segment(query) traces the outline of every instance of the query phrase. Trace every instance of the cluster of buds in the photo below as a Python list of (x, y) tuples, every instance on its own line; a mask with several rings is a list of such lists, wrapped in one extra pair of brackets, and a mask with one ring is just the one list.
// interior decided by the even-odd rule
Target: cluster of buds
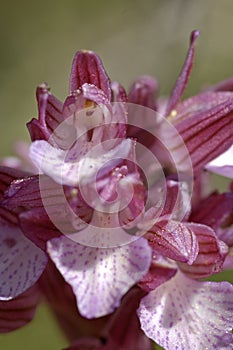
[(233, 349), (233, 286), (228, 282), (215, 282), (205, 279), (224, 270), (233, 268), (233, 187), (229, 180), (229, 191), (222, 194), (206, 185), (212, 171), (233, 179), (232, 150), (233, 126), (233, 80), (229, 79), (181, 102), (192, 69), (197, 31), (192, 31), (189, 48), (182, 70), (168, 99), (158, 98), (158, 83), (151, 76), (142, 76), (133, 83), (128, 93), (118, 82), (111, 82), (98, 55), (91, 51), (78, 51), (73, 60), (70, 78), (70, 94), (63, 103), (53, 96), (45, 82), (37, 88), (38, 119), (33, 118), (27, 125), (32, 142), (29, 146), (20, 144), (18, 150), (20, 157), (2, 159), (0, 170), (0, 332), (13, 331), (31, 321), (41, 296), (47, 300), (70, 343), (69, 350), (152, 350), (155, 342), (168, 350)]

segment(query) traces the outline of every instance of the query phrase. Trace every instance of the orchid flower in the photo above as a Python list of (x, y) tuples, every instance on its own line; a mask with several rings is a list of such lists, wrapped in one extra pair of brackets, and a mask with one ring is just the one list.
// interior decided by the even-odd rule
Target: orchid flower
[[(190, 45), (184, 65), (168, 100), (157, 99), (158, 85), (154, 77), (142, 76), (134, 82), (128, 94), (118, 82), (111, 82), (98, 55), (91, 51), (80, 51), (76, 53), (72, 65), (70, 79), (70, 94), (63, 103), (53, 96), (44, 82), (36, 91), (39, 119), (33, 118), (27, 125), (32, 141), (27, 158), (33, 164), (30, 172), (2, 167), (0, 175), (1, 196), (0, 207), (1, 230), (0, 253), (3, 257), (1, 274), (3, 283), (0, 288), (0, 299), (6, 309), (30, 291), (41, 275), (38, 285), (49, 301), (62, 327), (72, 343), (70, 349), (152, 349), (152, 340), (168, 350), (205, 349), (232, 349), (233, 301), (233, 286), (227, 282), (218, 283), (200, 280), (222, 271), (227, 266), (231, 268), (232, 233), (231, 226), (232, 196), (215, 194), (204, 199), (196, 194), (195, 207), (191, 199), (192, 186), (195, 194), (199, 177), (217, 156), (222, 157), (232, 144), (233, 128), (233, 93), (229, 82), (182, 101), (182, 96), (190, 76), (194, 57), (195, 43), (199, 33), (195, 30), (191, 35)], [(76, 323), (78, 327), (93, 325), (97, 334), (84, 331), (75, 337)], [(220, 160), (220, 173), (231, 172), (231, 163), (226, 160)], [(60, 286), (64, 292), (65, 305), (60, 305), (62, 300)], [(2, 329), (15, 329), (17, 325), (8, 326), (3, 324)], [(37, 301), (30, 303), (34, 308)], [(208, 212), (209, 207), (215, 209)]]

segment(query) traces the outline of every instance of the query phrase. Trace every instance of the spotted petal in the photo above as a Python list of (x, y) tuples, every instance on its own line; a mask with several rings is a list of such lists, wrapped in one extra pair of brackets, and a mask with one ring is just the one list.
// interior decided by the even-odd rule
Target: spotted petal
[(148, 337), (152, 339), (167, 350), (185, 350), (190, 349), (194, 350), (207, 349), (221, 349), (228, 350), (232, 349), (232, 335), (231, 331), (233, 322), (233, 286), (226, 282), (217, 283), (213, 282), (202, 282), (189, 279), (181, 273), (177, 273), (174, 278), (163, 284), (143, 298), (139, 308), (138, 313), (142, 328)]
[(146, 240), (140, 239), (128, 245), (117, 248), (102, 249), (79, 245), (65, 237), (53, 239), (47, 243), (48, 253), (65, 280), (72, 286), (77, 302), (80, 313), (87, 318), (92, 318), (99, 317), (111, 313), (115, 308), (119, 306), (121, 298), (129, 289), (132, 286), (141, 279), (144, 274), (148, 271), (151, 259), (151, 251)]
[(1, 212), (0, 233), (0, 277), (1, 281), (0, 292), (0, 300), (10, 300), (25, 291), (37, 281), (46, 266), (47, 260), (46, 254), (25, 237), (17, 226), (4, 221), (2, 213)]

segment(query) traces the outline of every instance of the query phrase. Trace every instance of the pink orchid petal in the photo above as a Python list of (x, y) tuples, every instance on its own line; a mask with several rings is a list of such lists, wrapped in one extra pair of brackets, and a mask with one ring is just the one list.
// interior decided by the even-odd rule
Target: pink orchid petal
[(157, 81), (153, 78), (149, 76), (142, 76), (135, 81), (131, 87), (128, 96), (128, 102), (141, 105), (152, 109), (155, 110), (157, 109), (156, 102), (156, 95), (158, 91), (158, 85)]
[(39, 120), (33, 118), (27, 125), (32, 141), (38, 140), (40, 139), (49, 140), (51, 135), (57, 127), (63, 120), (62, 111), (63, 104), (50, 93), (47, 85), (45, 83), (40, 85), (37, 89), (36, 93), (38, 105), (39, 116)]
[(70, 79), (70, 91), (71, 93), (76, 90), (82, 87), (83, 84), (88, 83), (94, 85), (104, 92), (109, 100), (111, 99), (111, 95), (110, 82), (102, 63), (102, 62), (98, 55), (91, 51), (78, 51), (75, 55), (74, 59), (73, 59), (71, 72)]
[(72, 241), (65, 237), (53, 239), (47, 243), (47, 247), (48, 253), (65, 280), (72, 286), (75, 295), (77, 299), (77, 303), (80, 313), (87, 318), (93, 318), (102, 316), (112, 312), (115, 308), (119, 306), (121, 298), (128, 290), (132, 286), (146, 273), (150, 265), (151, 256), (151, 252), (146, 240), (140, 239), (128, 245), (116, 248), (107, 249), (93, 248), (80, 245)]
[(66, 211), (66, 215), (69, 206), (74, 210), (78, 208), (80, 210), (84, 208), (88, 211), (88, 207), (83, 200), (77, 188), (66, 187), (62, 187), (46, 175), (36, 175), (13, 181), (5, 193), (4, 196), (3, 204), (5, 208), (15, 213), (26, 211), (33, 209), (46, 209), (50, 214), (54, 210), (57, 215), (64, 217)]
[[(38, 247), (46, 252), (46, 245), (47, 241), (51, 239), (56, 237), (60, 237), (62, 233), (59, 230), (51, 221), (46, 212), (40, 208), (34, 208), (34, 209), (24, 212), (19, 215), (19, 223), (22, 230), (25, 236)], [(58, 219), (59, 221), (59, 216)]]
[[(201, 170), (206, 164), (229, 148), (232, 144), (233, 130), (232, 126), (233, 118), (233, 101), (232, 98), (208, 110), (192, 115), (188, 118), (182, 120), (176, 124), (176, 128), (183, 140), (189, 152), (192, 162), (194, 172), (195, 171)], [(180, 159), (177, 159), (176, 164), (178, 168), (182, 168), (182, 165), (186, 158), (182, 157), (182, 152), (180, 155)], [(181, 153), (183, 145), (174, 144), (170, 146), (176, 151), (177, 155), (180, 147)]]
[(123, 86), (117, 82), (116, 81), (112, 81), (114, 82), (111, 82), (111, 87), (113, 98), (112, 97), (113, 102), (127, 102), (127, 94)]
[(215, 232), (210, 227), (203, 225), (190, 223), (192, 224), (185, 224), (194, 232), (197, 238), (198, 242), (199, 250), (198, 255), (196, 259), (191, 266), (183, 263), (178, 263), (179, 268), (186, 274), (192, 278), (204, 278), (209, 276), (215, 273), (219, 273), (222, 269), (225, 258), (228, 252), (228, 248), (224, 242), (220, 241), (216, 236)]
[(150, 350), (154, 349), (152, 342), (149, 340), (141, 330), (139, 320), (137, 316), (136, 311), (139, 305), (140, 300), (146, 293), (137, 287), (132, 287), (129, 291), (123, 298), (120, 306), (112, 316), (107, 323), (103, 332), (103, 337), (105, 334), (107, 341), (107, 345), (106, 349), (112, 350), (116, 350), (120, 349), (125, 350)]
[(93, 210), (86, 203), (83, 199), (80, 192), (77, 188), (67, 187), (61, 186), (45, 175), (37, 176), (37, 175), (19, 180), (13, 181), (11, 185), (5, 194), (3, 204), (6, 209), (11, 210), (13, 214), (17, 214), (19, 219), (19, 223), (24, 233), (31, 241), (44, 250), (46, 241), (59, 236), (63, 233), (68, 234), (76, 232), (86, 226), (91, 220)]
[(177, 123), (190, 117), (196, 118), (200, 114), (209, 113), (209, 111), (215, 107), (215, 109), (219, 105), (228, 101), (232, 100), (233, 96), (233, 92), (205, 92), (194, 96), (190, 97), (179, 103), (176, 107), (176, 112), (171, 118), (172, 123), (176, 125)]
[(42, 273), (47, 263), (47, 255), (37, 247), (23, 235), (19, 228), (7, 222), (1, 216), (1, 231), (0, 254), (1, 263), (0, 264), (0, 276), (1, 280), (0, 293), (0, 300), (10, 300), (25, 291), (36, 282)]
[(111, 105), (112, 105), (112, 122), (117, 125), (113, 125), (114, 129), (116, 130), (112, 130), (112, 134), (111, 137), (125, 138), (126, 136), (126, 130), (128, 114), (127, 111), (127, 95), (125, 89), (117, 82), (113, 82), (111, 83), (112, 95), (112, 99), (113, 101)]
[(148, 272), (147, 273), (138, 284), (144, 291), (149, 292), (155, 289), (159, 286), (167, 281), (174, 276), (177, 272), (177, 267), (176, 263), (171, 260), (167, 259), (160, 255), (153, 252), (153, 258), (152, 263)]
[(148, 337), (152, 339), (167, 350), (183, 350), (190, 349), (194, 350), (207, 349), (232, 349), (232, 335), (231, 333), (233, 321), (233, 286), (226, 282), (217, 283), (213, 282), (202, 282), (190, 279), (181, 273), (177, 273), (172, 279), (163, 284), (143, 298), (139, 308), (138, 313), (142, 328)]
[(119, 213), (119, 220), (120, 224), (126, 228), (131, 228), (136, 226), (136, 223), (140, 221), (140, 219), (144, 212), (145, 207), (146, 193), (144, 185), (137, 173), (133, 173), (135, 174), (130, 174), (124, 178), (122, 180), (119, 184), (118, 191), (119, 197), (120, 195), (122, 199), (122, 203), (126, 203), (123, 208)]
[(17, 329), (24, 326), (33, 319), (39, 300), (39, 292), (38, 287), (34, 285), (18, 296), (12, 300), (6, 301), (0, 301), (0, 333), (6, 333)]
[(59, 184), (75, 186), (85, 182), (86, 183), (94, 181), (94, 177), (102, 166), (113, 159), (119, 160), (119, 162), (128, 157), (134, 144), (133, 140), (125, 139), (115, 147), (107, 151), (104, 150), (101, 144), (88, 152), (85, 156), (78, 159), (79, 154), (73, 154), (73, 158), (77, 160), (72, 162), (70, 161), (66, 162), (65, 160), (67, 152), (53, 147), (47, 142), (42, 140), (33, 142), (30, 148), (30, 156), (35, 165), (39, 168), (42, 173), (46, 174)]
[(34, 208), (43, 208), (45, 204), (51, 206), (55, 206), (58, 204), (64, 204), (65, 198), (60, 186), (50, 178), (44, 175), (32, 175), (34, 176), (27, 177), (13, 181), (5, 193), (4, 198), (3, 204), (5, 208), (14, 212), (20, 212)]
[(207, 225), (211, 227), (216, 231), (217, 237), (223, 241), (229, 246), (233, 246), (233, 238), (231, 226), (232, 222), (231, 218), (233, 213), (233, 193), (223, 193), (219, 194), (214, 192), (209, 196), (200, 202), (198, 206), (191, 214), (189, 219), (191, 222), (195, 222)]
[(172, 221), (159, 221), (149, 228), (146, 233), (145, 237), (149, 242), (150, 246), (157, 252), (164, 256), (172, 259), (190, 264), (196, 259), (198, 252), (198, 243), (195, 235), (191, 228), (187, 226), (183, 223)]
[(205, 168), (210, 171), (223, 176), (228, 177), (233, 179), (233, 144), (228, 150), (221, 154), (216, 158), (207, 164)]
[(11, 168), (4, 166), (0, 166), (0, 198), (2, 201), (3, 195), (4, 193), (13, 181), (19, 178), (22, 178), (28, 175), (28, 173), (20, 170)]
[(186, 58), (185, 62), (183, 66), (180, 74), (176, 82), (168, 102), (165, 115), (168, 116), (178, 103), (186, 87), (191, 73), (194, 57), (194, 48), (195, 42), (199, 35), (199, 32), (196, 30), (191, 33), (190, 40), (190, 44)]
[(18, 225), (18, 219), (16, 214), (12, 212), (1, 206), (0, 207), (0, 224), (1, 222), (6, 223), (8, 223), (10, 225)]
[[(160, 216), (169, 218), (175, 220), (180, 221), (190, 213), (191, 207), (189, 190), (188, 185), (184, 182), (179, 181), (179, 182), (172, 180), (166, 180), (166, 185), (165, 202), (162, 210)], [(157, 199), (162, 196), (161, 190), (158, 186), (157, 193)]]
[(189, 220), (193, 222), (204, 224), (210, 226), (215, 230), (223, 223), (225, 218), (233, 211), (233, 193), (220, 193), (215, 192), (199, 202), (199, 206), (191, 213)]

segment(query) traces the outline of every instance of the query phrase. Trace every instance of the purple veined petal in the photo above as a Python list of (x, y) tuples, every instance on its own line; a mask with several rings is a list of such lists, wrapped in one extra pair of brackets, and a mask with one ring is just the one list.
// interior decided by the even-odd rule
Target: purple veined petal
[(189, 221), (203, 224), (210, 226), (215, 230), (221, 225), (224, 220), (233, 210), (233, 193), (224, 193), (220, 194), (216, 192), (214, 192), (199, 202), (199, 206), (193, 210), (190, 216)]
[(138, 284), (144, 291), (149, 292), (153, 290), (173, 277), (177, 272), (177, 266), (175, 262), (160, 255), (155, 252), (153, 252), (153, 259), (149, 270), (147, 273)]
[[(75, 151), (72, 156), (76, 160), (71, 162), (66, 162), (65, 159), (67, 155), (67, 152), (53, 147), (47, 142), (42, 140), (33, 142), (30, 148), (30, 156), (35, 165), (39, 168), (41, 172), (51, 177), (56, 182), (60, 184), (74, 186), (94, 181), (94, 178), (99, 170), (109, 161), (116, 159), (116, 163), (115, 166), (130, 155), (135, 144), (133, 140), (126, 139), (122, 141), (115, 147), (107, 151), (103, 147), (102, 143), (91, 149), (89, 151), (85, 156), (80, 158), (79, 151), (78, 149), (75, 157)], [(112, 144), (110, 139), (110, 144)]]
[(216, 231), (217, 237), (223, 241), (229, 246), (233, 246), (233, 237), (230, 231), (230, 228), (232, 221), (231, 219), (233, 211), (233, 193), (229, 192), (220, 194), (215, 192), (200, 202), (196, 209), (192, 212), (190, 216), (189, 221), (207, 225), (211, 227)]
[(126, 102), (128, 101), (127, 96), (127, 94), (123, 86), (116, 81), (112, 81), (114, 82), (111, 82), (111, 88), (113, 97), (112, 98), (113, 102)]
[(198, 255), (192, 265), (188, 265), (183, 263), (178, 263), (179, 268), (190, 278), (204, 278), (210, 276), (215, 273), (219, 273), (223, 268), (223, 264), (225, 259), (228, 252), (228, 247), (224, 242), (219, 240), (216, 236), (215, 232), (209, 227), (204, 225), (191, 223), (186, 223), (186, 226), (190, 228), (195, 234), (197, 238), (199, 248)]
[(143, 298), (139, 308), (138, 313), (142, 328), (146, 335), (167, 350), (183, 350), (190, 349), (194, 350), (207, 349), (223, 349), (228, 350), (232, 349), (232, 333), (231, 333), (233, 321), (233, 286), (227, 282), (222, 282), (218, 283), (212, 282), (202, 282), (190, 279), (181, 273), (177, 273), (174, 277), (167, 282), (163, 284)]
[(233, 179), (233, 144), (229, 149), (207, 164), (205, 168), (210, 171), (223, 176), (228, 177)]
[(127, 103), (128, 112), (127, 136), (136, 139), (140, 145), (141, 144), (151, 150), (153, 146), (158, 141), (156, 137), (156, 131), (161, 121), (161, 117), (158, 113), (154, 113), (157, 109), (156, 99), (156, 95), (158, 91), (158, 85), (156, 80), (149, 76), (142, 76), (135, 81), (132, 86), (129, 93), (128, 98), (128, 105)]
[(0, 300), (9, 300), (17, 296), (25, 291), (34, 284), (36, 283), (43, 271), (47, 262), (47, 257), (45, 253), (37, 247), (29, 240), (26, 238), (18, 227), (5, 221), (2, 214), (1, 216), (1, 226), (0, 257), (1, 261), (0, 266), (0, 277), (1, 281), (0, 292)]
[[(208, 110), (193, 115), (186, 119), (182, 120), (176, 124), (176, 128), (188, 150), (191, 158), (194, 172), (201, 170), (209, 162), (228, 149), (232, 143), (233, 129), (232, 125), (233, 121), (233, 100), (230, 99)], [(179, 145), (176, 141), (173, 140), (173, 145), (171, 139), (171, 152), (176, 151), (177, 157), (176, 166), (180, 169), (187, 156), (182, 156), (182, 149), (183, 145)], [(180, 148), (180, 159), (178, 156), (179, 150)]]
[(2, 221), (2, 223), (4, 223), (15, 226), (18, 225), (18, 219), (16, 214), (12, 212), (7, 210), (7, 209), (2, 206), (0, 206), (0, 225)]
[(45, 200), (47, 205), (54, 205), (63, 204), (64, 200), (63, 192), (61, 192), (61, 186), (59, 185), (46, 175), (33, 175), (20, 179), (14, 180), (8, 188), (4, 195), (3, 205), (7, 209), (17, 213), (34, 208), (39, 208), (43, 207)]
[(39, 291), (38, 286), (34, 285), (18, 296), (12, 300), (6, 301), (0, 301), (0, 333), (5, 333), (10, 332), (22, 327), (32, 320), (34, 316), (37, 306), (39, 302)]
[(216, 108), (223, 103), (227, 103), (232, 100), (233, 96), (233, 92), (204, 92), (197, 95), (188, 98), (178, 104), (175, 111), (173, 116), (170, 116), (170, 121), (175, 125), (180, 122), (191, 117), (195, 120), (200, 114), (207, 115), (214, 108)]
[[(160, 216), (165, 219), (172, 219), (180, 222), (183, 218), (189, 214), (191, 209), (191, 205), (190, 201), (191, 199), (187, 183), (179, 181), (179, 182), (172, 180), (166, 180), (166, 186), (165, 201)], [(161, 187), (158, 187), (156, 193), (154, 190), (153, 193), (158, 198), (163, 196)], [(156, 202), (155, 205), (156, 207)]]
[(180, 74), (176, 82), (169, 99), (168, 101), (165, 116), (169, 116), (172, 111), (176, 106), (181, 98), (186, 87), (191, 73), (194, 57), (194, 48), (195, 42), (199, 35), (199, 31), (195, 30), (191, 33), (190, 40), (190, 44), (186, 58), (185, 62), (183, 66)]
[[(44, 251), (46, 251), (46, 243), (51, 239), (56, 237), (60, 237), (62, 233), (59, 230), (51, 221), (51, 220), (46, 212), (43, 208), (35, 208), (28, 211), (24, 212), (19, 215), (19, 224), (25, 236), (38, 247)], [(63, 220), (60, 224), (60, 219), (58, 215), (56, 224), (62, 226), (60, 225), (64, 225)], [(67, 222), (67, 227), (69, 224)], [(68, 228), (65, 229), (68, 230)]]
[(91, 220), (93, 210), (84, 200), (79, 189), (68, 186), (61, 186), (45, 175), (37, 175), (19, 180), (13, 181), (9, 188), (5, 194), (3, 204), (5, 208), (18, 215), (19, 223), (26, 237), (27, 237), (38, 246), (44, 250), (47, 239), (48, 240), (61, 235), (61, 233), (66, 234), (74, 233), (86, 226)]
[(118, 192), (122, 199), (122, 203), (124, 202), (128, 205), (122, 205), (125, 207), (119, 211), (119, 219), (120, 225), (126, 228), (130, 228), (134, 227), (140, 220), (144, 212), (145, 208), (146, 194), (145, 187), (143, 183), (138, 174), (134, 173), (127, 176), (119, 183)]
[(88, 208), (83, 201), (82, 197), (77, 188), (70, 187), (65, 187), (63, 188), (49, 177), (46, 175), (35, 175), (16, 180), (14, 180), (5, 192), (4, 199), (2, 203), (6, 209), (10, 210), (15, 213), (37, 208), (42, 209), (45, 204), (50, 207), (57, 207), (62, 207), (60, 213), (58, 208), (57, 209), (57, 215), (61, 215), (68, 200), (68, 202), (73, 210), (77, 209), (81, 206), (85, 208), (84, 210), (88, 210)]
[[(205, 198), (211, 194), (212, 190), (211, 175), (210, 173), (206, 171), (202, 171), (202, 172), (197, 173), (193, 180), (193, 189), (191, 201), (192, 211), (194, 211), (195, 211), (199, 208), (200, 204), (203, 200)], [(192, 222), (194, 221), (192, 220), (188, 220)], [(192, 214), (192, 212), (191, 211), (191, 216)]]
[(156, 102), (156, 97), (158, 90), (158, 84), (156, 80), (152, 77), (148, 76), (142, 76), (135, 81), (131, 87), (128, 96), (128, 101), (129, 103), (138, 104), (153, 109), (151, 110), (155, 110), (157, 109)]
[[(57, 127), (63, 120), (62, 112), (63, 104), (54, 96), (50, 93), (47, 84), (43, 83), (37, 88), (36, 95), (37, 99), (39, 116), (39, 120), (33, 118), (27, 125), (32, 141), (38, 140), (40, 139), (49, 140), (49, 138), (52, 143), (51, 135)], [(52, 140), (56, 143), (56, 139)], [(54, 133), (53, 137), (56, 135)]]
[(120, 349), (125, 350), (150, 350), (154, 349), (152, 342), (145, 335), (141, 330), (139, 320), (137, 316), (136, 310), (138, 309), (139, 303), (141, 299), (146, 293), (136, 286), (131, 288), (127, 294), (123, 298), (120, 306), (110, 318), (105, 327), (103, 331), (103, 336), (108, 340), (106, 349), (112, 350), (116, 350)]
[[(149, 242), (150, 246), (157, 252), (161, 254), (165, 257), (170, 258), (177, 261), (184, 262), (188, 264), (192, 264), (195, 260), (197, 256), (198, 252), (198, 244), (197, 239), (194, 233), (191, 228), (184, 223), (172, 221), (162, 221), (162, 220), (151, 226), (151, 222), (145, 223), (144, 229), (146, 233), (145, 232), (145, 237)], [(149, 227), (146, 228), (147, 223)]]
[(110, 82), (105, 70), (102, 62), (98, 55), (91, 51), (78, 51), (75, 55), (72, 64), (71, 72), (70, 77), (70, 92), (72, 92), (79, 89), (82, 85), (86, 83), (94, 85), (104, 92), (110, 102), (111, 98), (111, 93)]
[(128, 245), (117, 248), (105, 249), (93, 248), (80, 245), (70, 240), (66, 237), (62, 237), (53, 239), (47, 243), (48, 254), (64, 278), (72, 287), (77, 300), (77, 304), (81, 315), (87, 318), (94, 318), (103, 316), (112, 312), (115, 308), (119, 306), (121, 298), (129, 289), (132, 286), (141, 279), (144, 274), (148, 271), (151, 260), (151, 250), (145, 239), (140, 239)]
[[(68, 234), (69, 233), (77, 232), (77, 221), (80, 220), (80, 225), (85, 226), (90, 221), (92, 213), (92, 209), (84, 202), (78, 189), (67, 187), (64, 188), (45, 175), (37, 176), (38, 175), (19, 180), (13, 181), (7, 192), (5, 194), (3, 204), (5, 208), (18, 215), (19, 223), (26, 237), (42, 249), (45, 250), (46, 241), (53, 238), (61, 235), (61, 232)], [(72, 222), (75, 218), (75, 230)]]
[(7, 167), (3, 166), (0, 166), (0, 198), (2, 201), (3, 195), (4, 193), (13, 181), (17, 179), (22, 178), (29, 175), (28, 173), (20, 170)]
[(112, 116), (113, 122), (117, 125), (117, 129), (113, 124), (112, 130), (110, 127), (111, 135), (109, 132), (109, 136), (113, 137), (124, 138), (126, 137), (128, 115), (127, 104), (126, 105), (127, 99), (127, 95), (125, 90), (122, 85), (121, 85), (117, 82), (113, 82), (111, 83), (112, 95)]

